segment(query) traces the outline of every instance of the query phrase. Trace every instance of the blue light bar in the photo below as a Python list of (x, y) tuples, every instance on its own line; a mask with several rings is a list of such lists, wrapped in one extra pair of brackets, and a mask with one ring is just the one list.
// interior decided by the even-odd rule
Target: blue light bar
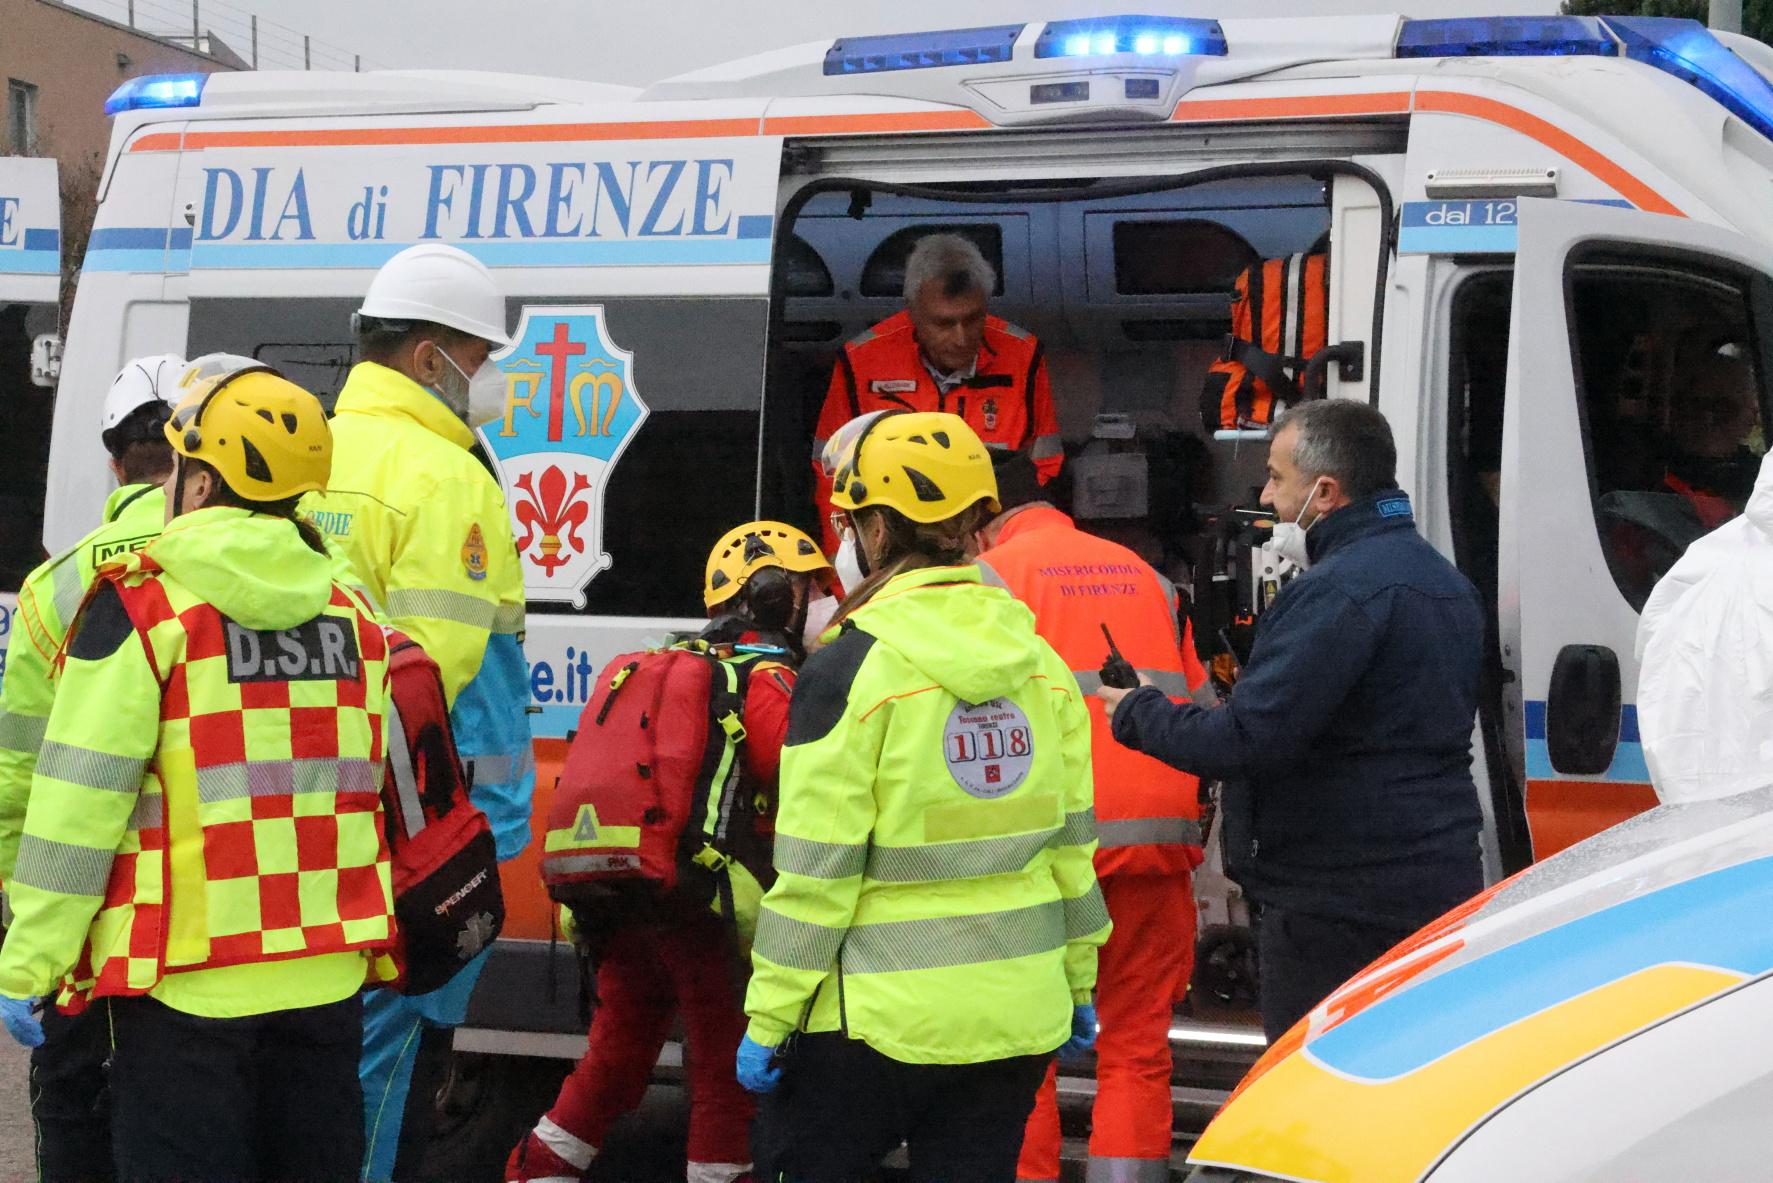
[(1225, 56), (1229, 50), (1221, 27), (1217, 21), (1198, 18), (1124, 15), (1116, 17), (1086, 18), (1048, 22), (1036, 41), (1035, 58), (1133, 56), (1154, 58), (1188, 56)]
[(138, 109), (193, 107), (198, 106), (209, 75), (205, 73), (144, 75), (126, 81), (107, 99), (104, 109), (107, 116)]
[(1461, 18), (1406, 21), (1397, 41), (1397, 58), (1431, 58), (1461, 56), (1552, 56), (1573, 55), (1616, 56), (1619, 46), (1606, 32), (1599, 18), (1570, 16), (1513, 16), (1492, 18)]
[(1626, 56), (1685, 80), (1764, 135), (1773, 138), (1773, 85), (1696, 21), (1682, 18), (1609, 16), (1601, 19), (1623, 44)]
[(1016, 24), (918, 33), (839, 38), (826, 53), (823, 72), (830, 76), (1010, 61), (1015, 43), (1026, 25)]

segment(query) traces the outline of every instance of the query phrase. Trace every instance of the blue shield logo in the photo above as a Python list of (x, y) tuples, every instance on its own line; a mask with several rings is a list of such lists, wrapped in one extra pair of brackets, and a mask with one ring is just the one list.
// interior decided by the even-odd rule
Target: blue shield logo
[(634, 386), (632, 357), (608, 336), (601, 305), (524, 307), (514, 346), (492, 356), (507, 377), (504, 415), (479, 429), (499, 474), (510, 511), (528, 599), (584, 605), (584, 587), (612, 562), (601, 546), (604, 491), (613, 468), (650, 413)]

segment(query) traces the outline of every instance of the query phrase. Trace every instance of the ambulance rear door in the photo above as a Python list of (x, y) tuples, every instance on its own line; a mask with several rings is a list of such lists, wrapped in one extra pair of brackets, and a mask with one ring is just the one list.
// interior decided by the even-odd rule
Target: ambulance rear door
[(1597, 204), (1520, 199), (1503, 433), (1499, 604), (1506, 712), (1523, 726), (1509, 729), (1517, 771), (1523, 771), (1534, 858), (1543, 858), (1656, 802), (1637, 733), (1634, 645), (1640, 610), (1656, 580), (1692, 541), (1741, 511), (1766, 447), (1773, 346), (1773, 249), (1722, 228), (1681, 217)]

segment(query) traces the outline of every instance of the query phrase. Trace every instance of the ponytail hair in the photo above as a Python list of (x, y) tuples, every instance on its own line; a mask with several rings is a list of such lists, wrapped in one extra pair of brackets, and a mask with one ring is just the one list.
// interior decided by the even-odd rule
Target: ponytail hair
[(323, 533), (308, 519), (297, 511), (302, 494), (270, 502), (245, 499), (225, 481), (213, 466), (198, 458), (183, 455), (183, 460), (188, 470), (209, 473), (216, 484), (216, 492), (212, 495), (209, 505), (242, 508), (255, 513), (287, 520), (295, 527), (301, 539), (310, 549), (324, 557), (330, 557)]
[(886, 524), (882, 563), (843, 599), (830, 625), (839, 625), (870, 600), (882, 587), (900, 574), (928, 567), (961, 565), (969, 561), (968, 546), (970, 539), (992, 516), (983, 501), (973, 504), (952, 517), (936, 523), (917, 523), (890, 507), (870, 505), (854, 512), (857, 528), (877, 517)]

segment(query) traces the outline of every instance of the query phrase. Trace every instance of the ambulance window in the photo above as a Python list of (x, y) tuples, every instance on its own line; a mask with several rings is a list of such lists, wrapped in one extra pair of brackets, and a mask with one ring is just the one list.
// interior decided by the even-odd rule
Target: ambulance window
[(1590, 481), (1599, 531), (1609, 568), (1625, 599), (1640, 610), (1655, 583), (1695, 540), (1742, 513), (1767, 447), (1763, 423), (1768, 371), (1763, 351), (1768, 347), (1752, 317), (1747, 282), (1740, 275), (1688, 261), (1655, 261), (1597, 251), (1573, 259), (1567, 282), (1579, 393), (1585, 424)]
[(329, 413), (355, 359), (355, 344), (349, 323), (361, 299), (314, 298), (306, 299), (262, 298), (224, 299), (191, 299), (187, 351), (192, 358), (209, 352), (227, 352), (256, 359), (279, 370), (284, 376), (318, 396)]
[(41, 542), (53, 392), (31, 383), (31, 343), (37, 335), (55, 331), (57, 311), (54, 305), (0, 303), (0, 433), (8, 440), (6, 465), (0, 467), (0, 591), (16, 593), (27, 573), (45, 558)]
[(835, 287), (830, 271), (816, 250), (800, 235), (790, 235), (786, 242), (778, 269), (778, 281), (781, 294), (790, 297), (819, 297), (834, 295)]
[(874, 250), (864, 268), (861, 281), (861, 295), (871, 297), (902, 297), (905, 269), (909, 255), (919, 240), (932, 234), (953, 233), (968, 238), (976, 244), (995, 272), (997, 280), (993, 295), (1003, 295), (1004, 288), (1002, 228), (995, 224), (927, 224), (903, 228), (890, 235)]
[(1238, 275), (1261, 257), (1243, 237), (1214, 222), (1191, 220), (1121, 220), (1113, 226), (1113, 243), (1116, 291), (1125, 295), (1165, 295), (1232, 291)]

